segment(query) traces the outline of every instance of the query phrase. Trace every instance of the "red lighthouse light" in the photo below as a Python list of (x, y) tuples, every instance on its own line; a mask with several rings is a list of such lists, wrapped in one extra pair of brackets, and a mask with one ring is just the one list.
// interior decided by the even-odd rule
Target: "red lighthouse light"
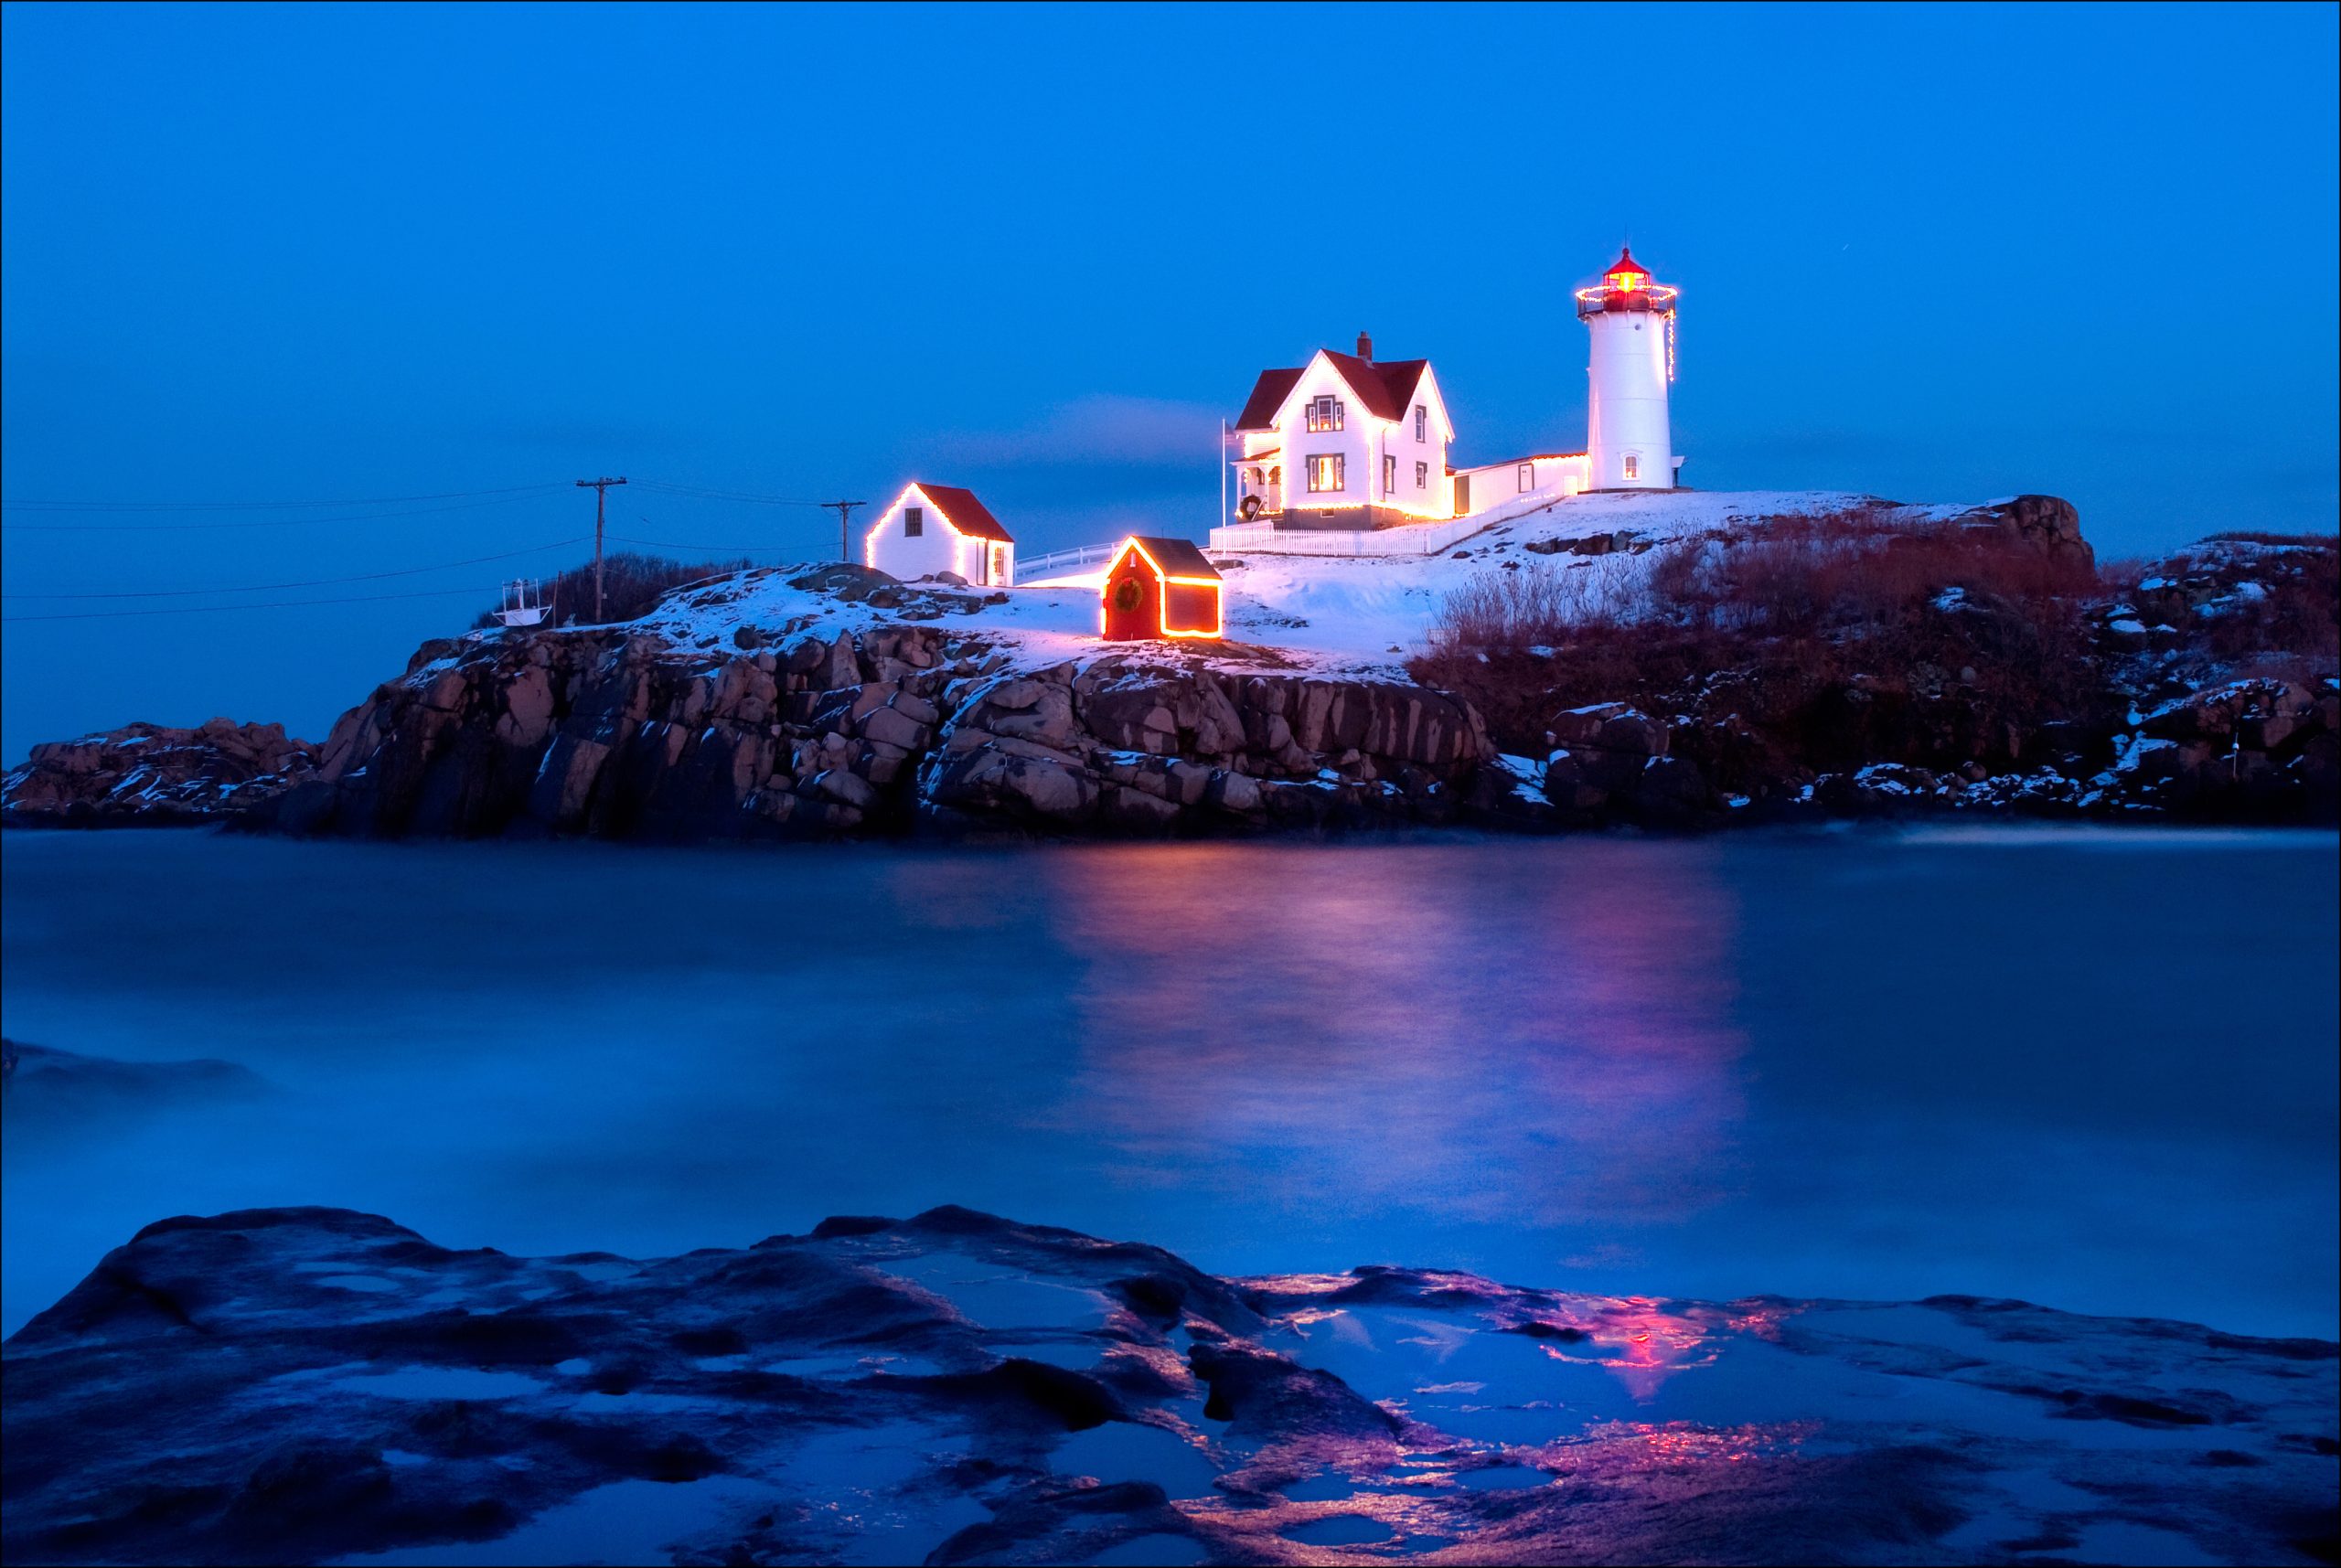
[(1613, 291), (1632, 293), (1646, 290), (1650, 283), (1650, 273), (1631, 257), (1630, 249), (1622, 249), (1620, 258), (1604, 275), (1605, 284)]

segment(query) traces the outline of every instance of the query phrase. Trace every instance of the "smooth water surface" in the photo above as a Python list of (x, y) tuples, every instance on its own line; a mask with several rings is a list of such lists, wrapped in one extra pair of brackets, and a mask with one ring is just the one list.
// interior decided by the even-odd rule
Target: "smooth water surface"
[(5, 1323), (11, 1331), (144, 1223), (169, 1214), (311, 1202), (383, 1212), (448, 1245), (654, 1255), (806, 1230), (830, 1212), (904, 1213), (947, 1201), (1170, 1247), (1216, 1273), (1337, 1268), (1374, 1261), (1470, 1268), (1514, 1283), (1657, 1295), (2013, 1296), (2079, 1311), (2179, 1317), (2250, 1333), (2336, 1333), (2336, 852), (2331, 836), (1973, 832), (1329, 846), (1154, 845), (950, 853), (863, 847), (753, 852), (561, 846), (294, 844), (187, 833), (5, 836), (4, 1025), (12, 1039), (130, 1060), (227, 1057), (269, 1080), (270, 1093), (51, 1114), (11, 1092), (5, 1161)]

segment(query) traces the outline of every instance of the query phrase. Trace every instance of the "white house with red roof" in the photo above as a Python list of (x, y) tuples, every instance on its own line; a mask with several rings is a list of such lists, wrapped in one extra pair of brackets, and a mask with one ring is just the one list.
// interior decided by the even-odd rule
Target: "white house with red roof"
[(969, 489), (914, 480), (906, 485), (865, 533), (864, 564), (906, 581), (950, 571), (970, 584), (1006, 587), (1014, 583), (1015, 539)]
[(1240, 520), (1285, 529), (1368, 530), (1453, 517), (1447, 453), (1455, 432), (1428, 360), (1374, 361), (1371, 338), (1361, 333), (1354, 356), (1321, 348), (1302, 368), (1264, 369), (1234, 428), (1235, 511)]

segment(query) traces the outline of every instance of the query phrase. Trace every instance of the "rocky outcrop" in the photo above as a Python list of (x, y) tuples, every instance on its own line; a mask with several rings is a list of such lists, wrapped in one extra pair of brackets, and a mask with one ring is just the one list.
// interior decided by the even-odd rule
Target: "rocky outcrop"
[[(1414, 664), (1415, 680), (1303, 673), (1269, 649), (1066, 645), (985, 616), (1004, 596), (834, 564), (788, 579), (789, 598), (757, 571), (678, 591), (641, 622), (606, 629), (496, 633), (431, 643), (312, 749), (269, 727), (131, 731), (41, 749), (7, 780), (8, 822), (210, 820), (304, 834), (738, 838), (984, 832), (1182, 835), (1461, 823), (1528, 831), (1629, 824), (1665, 828), (1945, 810), (2268, 822), (2341, 820), (2341, 732), (2335, 728), (2336, 552), (2329, 540), (2225, 538), (2177, 551), (2117, 592), (2099, 582), (2068, 502), (2030, 495), (1928, 523), (1795, 519), (1662, 545), (1626, 532), (1568, 548), (1653, 556), (1641, 581), (1669, 582), (1676, 598), (1598, 625), (1585, 644), (1446, 651)], [(1785, 560), (1806, 574), (1818, 612), (1792, 635), (1768, 635), (1744, 595), (1771, 593), (1769, 614), (1795, 606), (1778, 580)], [(1832, 555), (1830, 529), (1865, 527), (1886, 542)], [(1702, 558), (1723, 563), (1707, 580), (1674, 569)]]
[(1990, 526), (2015, 542), (2024, 544), (2055, 559), (2089, 566), (2094, 565), (2094, 552), (2082, 535), (2077, 508), (2065, 498), (2043, 495), (2024, 495), (1980, 507), (1962, 519), (1970, 526)]
[(844, 633), (743, 637), (731, 651), (689, 648), (649, 635), (568, 632), (427, 645), (402, 678), (386, 684), (334, 726), (314, 777), (273, 802), (256, 822), (294, 833), (373, 836), (554, 834), (679, 838), (800, 837), (1000, 827), (1090, 833), (1228, 832), (1277, 825), (1448, 821), (1463, 809), (1490, 748), (1476, 715), (1460, 703), (1407, 683), (1225, 673), (1202, 660), (1110, 655), (1032, 668), (981, 639), (936, 625), (903, 623)]
[(318, 750), (313, 743), (287, 737), (281, 724), (246, 724), (218, 717), (193, 730), (139, 722), (71, 741), (39, 744), (0, 782), (0, 822), (19, 825), (91, 827), (187, 825), (219, 820), (251, 808), (307, 777), (315, 770)]
[(1712, 814), (1719, 802), (1695, 761), (1671, 753), (1673, 729), (1620, 702), (1576, 709), (1556, 716), (1553, 734), (1557, 746), (1546, 761), (1543, 781), (1546, 796), (1570, 823), (1597, 820), (1614, 808), (1626, 809), (1652, 826), (1694, 826)]
[(311, 1563), (424, 1548), (437, 1560), (739, 1563), (1328, 1562), (1426, 1555), (1484, 1563), (1587, 1562), (1894, 1563), (2125, 1558), (2250, 1563), (2331, 1560), (2337, 1347), (1957, 1296), (1896, 1305), (1757, 1298), (1721, 1305), (1511, 1288), (1469, 1275), (1386, 1266), (1244, 1280), (1215, 1279), (1166, 1252), (945, 1207), (907, 1220), (835, 1218), (804, 1234), (641, 1262), (602, 1253), (534, 1258), (444, 1247), (382, 1217), (295, 1207), (164, 1220), (141, 1231), (5, 1343), (3, 1552), (13, 1562)]
[(1406, 683), (1228, 673), (1194, 661), (1176, 666), (1110, 656), (1092, 663), (991, 679), (957, 697), (940, 745), (921, 773), (925, 798), (942, 810), (1054, 827), (1103, 827), (1141, 830), (1453, 820), (1492, 752), (1476, 712), (1450, 698)]
[[(1840, 606), (1795, 637), (1696, 624), (1697, 602), (1683, 599), (1565, 646), (1490, 648), (1417, 662), (1417, 674), (1449, 684), (1491, 716), (1493, 740), (1533, 773), (1538, 808), (1514, 814), (1526, 826), (1670, 827), (1970, 811), (2110, 821), (2341, 822), (2341, 555), (2330, 539), (2229, 536), (2190, 546), (2114, 584), (2077, 571), (2087, 556), (2068, 503), (2030, 496), (1949, 520), (1954, 528), (2005, 531), (2022, 549), (1999, 552), (2001, 585), (1907, 577), (1902, 599), (1865, 619), (1853, 610), (1865, 585), (1813, 571), (1799, 582)], [(2023, 561), (2042, 556), (2048, 574), (2030, 582)], [(1927, 566), (1958, 573), (1964, 550)]]

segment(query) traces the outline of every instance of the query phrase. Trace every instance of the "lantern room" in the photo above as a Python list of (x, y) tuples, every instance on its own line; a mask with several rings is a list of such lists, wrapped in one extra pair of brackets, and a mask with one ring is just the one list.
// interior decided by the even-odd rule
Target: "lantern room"
[(1609, 312), (1633, 311), (1672, 314), (1678, 293), (1675, 287), (1656, 283), (1650, 271), (1631, 256), (1630, 248), (1622, 248), (1619, 259), (1603, 272), (1601, 284), (1576, 291), (1577, 309), (1581, 317)]
[(1218, 638), (1223, 629), (1223, 581), (1217, 571), (1197, 547), (1190, 540), (1147, 536), (1126, 537), (1109, 561), (1101, 588), (1101, 636), (1117, 641), (1165, 638)]

